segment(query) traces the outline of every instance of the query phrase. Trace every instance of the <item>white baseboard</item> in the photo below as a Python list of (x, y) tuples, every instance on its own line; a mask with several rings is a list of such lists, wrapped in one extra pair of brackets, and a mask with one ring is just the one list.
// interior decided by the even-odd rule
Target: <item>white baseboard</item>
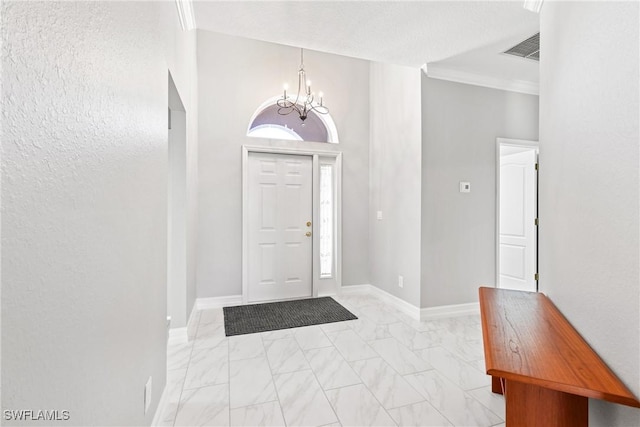
[(430, 320), (443, 318), (478, 314), (480, 313), (479, 302), (473, 302), (475, 303), (470, 303), (422, 308), (420, 311), (420, 320)]
[[(338, 295), (361, 294), (365, 294), (373, 296), (387, 303), (416, 320), (428, 320), (460, 316), (479, 314), (479, 302), (471, 303), (441, 306), (424, 308), (419, 308), (381, 289), (370, 284), (360, 284), (358, 285), (345, 285), (340, 288)], [(198, 298), (194, 306), (194, 310), (202, 310), (242, 304), (242, 295), (234, 295), (232, 296), (205, 298)], [(187, 328), (171, 329), (170, 335), (183, 333), (186, 341), (187, 333)], [(184, 332), (177, 332), (179, 329), (184, 329)], [(190, 319), (190, 323), (193, 316), (193, 310)]]
[(169, 316), (168, 319), (168, 344), (185, 343), (189, 341), (189, 336), (193, 337), (194, 333), (193, 328), (197, 327), (196, 316), (197, 310), (195, 301), (188, 319), (186, 327), (170, 328), (171, 321)]
[(479, 314), (479, 302), (423, 308), (419, 308), (381, 289), (369, 284), (356, 285), (344, 286), (341, 289), (340, 294), (367, 294), (375, 297), (391, 305), (416, 320), (429, 320), (452, 317)]
[(347, 294), (364, 293), (375, 297), (391, 305), (414, 319), (419, 320), (420, 316), (420, 308), (413, 305), (379, 288), (370, 284), (357, 285), (344, 286), (340, 289), (342, 294)]
[(187, 324), (187, 336), (193, 338), (195, 335), (196, 330), (198, 323), (198, 319), (197, 315), (198, 311), (197, 306), (197, 301), (194, 301), (194, 302)]
[(242, 295), (233, 295), (231, 296), (218, 297), (202, 298), (197, 298), (195, 306), (198, 310), (202, 310), (229, 306), (240, 305), (242, 304)]
[(404, 300), (385, 291), (375, 286), (371, 285), (371, 291), (373, 295), (384, 301), (416, 320), (420, 320), (420, 308), (413, 305)]
[(187, 343), (188, 341), (188, 336), (187, 327), (183, 327), (181, 328), (173, 328), (169, 330), (169, 335), (168, 344)]
[(162, 393), (158, 404), (155, 411), (153, 419), (151, 425), (153, 427), (160, 425), (161, 420), (159, 419), (161, 418), (163, 409), (166, 404), (168, 399), (167, 385), (166, 383)]

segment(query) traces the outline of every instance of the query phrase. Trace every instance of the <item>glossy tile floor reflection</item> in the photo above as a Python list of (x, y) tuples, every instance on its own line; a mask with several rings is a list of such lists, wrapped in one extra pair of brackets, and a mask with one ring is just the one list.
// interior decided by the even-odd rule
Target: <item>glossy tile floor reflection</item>
[(221, 425), (246, 426), (503, 426), (505, 414), (504, 398), (490, 392), (490, 378), (484, 374), (480, 316), (455, 317), (430, 321), (417, 321), (374, 297), (363, 295), (333, 297), (360, 318), (357, 320), (225, 338), (222, 309), (200, 311), (195, 337), (189, 343), (172, 345), (168, 349), (167, 403), (161, 409), (161, 426), (190, 426)]

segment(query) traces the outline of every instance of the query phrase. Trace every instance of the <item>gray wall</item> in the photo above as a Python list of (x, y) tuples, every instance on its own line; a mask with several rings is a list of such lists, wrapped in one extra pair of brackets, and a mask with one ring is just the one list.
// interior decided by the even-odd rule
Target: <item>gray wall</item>
[[(371, 62), (370, 71), (370, 199), (369, 224), (371, 284), (416, 306), (420, 307), (420, 283), (421, 147), (421, 73), (420, 69)], [(398, 275), (404, 276), (404, 288), (398, 286)], [(377, 221), (377, 211), (382, 211), (383, 219)]]
[[(636, 395), (640, 396), (639, 233), (639, 73), (639, 3), (563, 2), (545, 2), (541, 12), (540, 152), (541, 171), (540, 190), (540, 289), (550, 297), (572, 324)], [(623, 426), (640, 425), (640, 410), (598, 401), (590, 401), (590, 425), (607, 426)]]
[[(517, 93), (433, 79), (422, 76), (422, 230), (421, 307), (468, 303), (477, 301), (477, 288), (481, 285), (494, 285), (496, 279), (495, 264), (496, 156), (496, 137), (538, 140), (538, 96)], [(472, 193), (459, 193), (459, 181), (470, 181)]]
[(167, 277), (168, 297), (167, 310), (168, 314), (171, 318), (171, 328), (185, 327), (189, 313), (187, 303), (187, 223), (186, 165), (186, 112), (176, 108), (171, 110), (171, 128), (168, 132), (168, 196)]
[[(166, 356), (167, 105), (167, 67), (173, 67), (174, 45), (179, 41), (175, 5), (144, 2), (2, 2), (2, 232), (2, 409), (67, 409), (72, 419), (64, 425), (149, 425), (165, 384)], [(153, 376), (153, 403), (145, 417), (143, 403), (143, 389), (148, 377)], [(180, 89), (187, 79), (179, 65), (172, 72)]]
[(282, 142), (246, 137), (250, 120), (256, 109), (266, 100), (281, 93), (283, 83), (287, 81), (292, 89), (296, 83), (300, 50), (296, 48), (202, 31), (198, 31), (199, 114), (199, 213), (197, 294), (199, 298), (241, 294), (241, 203), (241, 145), (269, 145), (343, 151), (343, 284), (355, 284), (368, 283), (369, 130), (369, 62), (330, 54), (307, 51), (305, 55), (306, 70), (316, 89), (324, 92), (325, 103), (330, 109), (338, 131), (340, 145), (305, 142)]

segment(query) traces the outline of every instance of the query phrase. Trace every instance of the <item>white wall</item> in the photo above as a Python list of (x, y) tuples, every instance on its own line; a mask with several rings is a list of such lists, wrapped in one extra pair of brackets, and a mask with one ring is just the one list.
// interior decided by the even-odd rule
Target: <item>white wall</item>
[[(198, 90), (196, 46), (197, 40), (196, 30), (182, 31), (177, 16), (175, 2), (162, 2), (161, 26), (166, 29), (171, 27), (172, 31), (163, 31), (164, 43), (167, 65), (181, 100), (186, 110), (186, 211), (185, 215), (186, 226), (186, 320), (194, 308), (196, 296), (196, 273), (197, 255), (198, 179)], [(181, 327), (185, 325), (180, 322), (172, 321), (172, 327)]]
[[(640, 396), (640, 275), (639, 160), (639, 5), (635, 2), (545, 2), (541, 12), (540, 115), (540, 289), (550, 297), (572, 324), (636, 396)], [(607, 426), (623, 426), (640, 425), (640, 410), (593, 400), (590, 404), (590, 425)]]
[[(174, 5), (170, 3), (128, 2), (3, 2), (2, 7), (2, 128), (2, 297), (2, 409), (69, 409), (72, 425), (149, 425), (165, 382), (166, 356), (167, 104), (167, 60), (181, 62), (169, 40), (178, 29)], [(148, 376), (153, 376), (153, 401), (149, 412), (144, 416), (143, 389)], [(180, 90), (190, 82), (183, 69), (171, 69)]]
[(294, 88), (297, 81), (300, 50), (296, 48), (202, 31), (198, 31), (199, 114), (199, 217), (198, 240), (198, 297), (210, 297), (241, 294), (241, 149), (242, 145), (270, 145), (311, 148), (343, 151), (343, 284), (369, 283), (368, 273), (369, 103), (369, 62), (335, 55), (309, 51), (305, 51), (305, 68), (316, 89), (324, 92), (325, 103), (330, 109), (338, 130), (340, 145), (304, 142), (280, 142), (246, 136), (249, 121), (257, 108), (267, 99), (281, 93), (284, 81)]
[[(479, 285), (493, 286), (496, 282), (495, 262), (496, 246), (496, 137), (533, 140), (538, 140), (538, 96), (517, 93), (433, 79), (422, 75), (422, 182), (421, 307), (469, 303), (477, 301)], [(459, 193), (459, 181), (470, 181), (471, 193)]]
[[(420, 307), (420, 293), (421, 159), (421, 70), (417, 69), (380, 63), (370, 63), (370, 207), (369, 213), (370, 269), (371, 284), (408, 302), (416, 307)], [(398, 275), (404, 275), (404, 288), (398, 286)], [(377, 211), (382, 211), (383, 219), (377, 221)]]
[(187, 305), (187, 208), (186, 177), (187, 173), (186, 150), (186, 112), (175, 109), (171, 109), (171, 128), (168, 133), (168, 159), (169, 163), (168, 186), (168, 235), (167, 240), (168, 254), (167, 271), (168, 281), (167, 306), (168, 314), (171, 318), (171, 328), (185, 327), (189, 313)]

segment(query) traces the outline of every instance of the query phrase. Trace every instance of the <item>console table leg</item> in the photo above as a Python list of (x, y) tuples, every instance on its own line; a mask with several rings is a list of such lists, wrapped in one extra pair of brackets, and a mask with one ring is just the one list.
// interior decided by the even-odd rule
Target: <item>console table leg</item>
[(506, 404), (506, 423), (507, 427), (543, 426), (548, 427), (588, 427), (588, 398), (548, 389), (533, 385), (506, 380), (505, 394)]
[(493, 393), (499, 394), (503, 395), (503, 390), (501, 382), (501, 378), (492, 376), (492, 380), (491, 389)]

